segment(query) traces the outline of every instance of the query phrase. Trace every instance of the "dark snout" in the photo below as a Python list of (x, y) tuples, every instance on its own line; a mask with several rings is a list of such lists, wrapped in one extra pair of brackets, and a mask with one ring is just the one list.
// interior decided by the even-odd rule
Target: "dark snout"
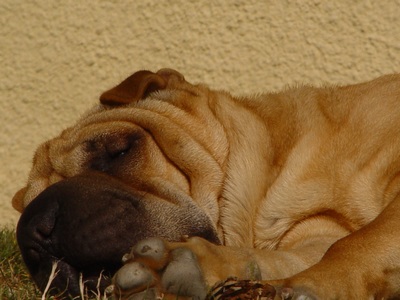
[[(90, 290), (95, 290), (98, 282), (102, 291), (109, 283), (109, 279), (121, 265), (121, 257), (137, 242), (147, 237), (158, 236), (171, 240), (179, 240), (183, 234), (201, 236), (218, 243), (218, 238), (212, 226), (204, 216), (200, 216), (194, 209), (190, 218), (185, 215), (184, 220), (190, 219), (190, 224), (177, 218), (176, 224), (171, 224), (171, 215), (175, 214), (188, 214), (188, 207), (179, 207), (167, 201), (160, 200), (134, 189), (118, 180), (103, 174), (91, 173), (70, 178), (50, 186), (27, 206), (19, 221), (17, 229), (17, 239), (25, 262), (38, 287), (43, 291), (47, 283), (53, 262), (58, 262), (58, 273), (52, 283), (52, 294), (63, 292), (73, 296), (79, 295), (79, 278), (81, 273), (86, 286)], [(167, 215), (169, 222), (163, 223), (161, 216), (155, 214), (161, 211)], [(103, 273), (100, 281), (99, 274)]]
[[(43, 290), (47, 283), (52, 263), (59, 261), (59, 272), (53, 285), (62, 291), (66, 288), (73, 295), (79, 292), (78, 282), (81, 271), (86, 281), (94, 280), (93, 285), (97, 284), (98, 276), (102, 270), (105, 276), (110, 275), (120, 266), (120, 260), (123, 254), (127, 252), (134, 242), (149, 234), (144, 226), (140, 211), (139, 202), (142, 196), (131, 190), (121, 183), (107, 176), (99, 175), (73, 177), (51, 186), (38, 196), (26, 209), (22, 215), (17, 228), (17, 238), (25, 262), (39, 288)], [(103, 280), (103, 285), (108, 283)]]

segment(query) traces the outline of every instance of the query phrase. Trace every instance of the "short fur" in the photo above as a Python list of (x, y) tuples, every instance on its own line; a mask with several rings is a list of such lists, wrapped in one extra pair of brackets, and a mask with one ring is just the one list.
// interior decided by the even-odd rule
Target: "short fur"
[[(193, 85), (185, 81), (182, 75), (173, 70), (162, 70), (157, 73), (146, 73), (145, 84), (141, 74), (102, 96), (102, 104), (90, 111), (75, 125), (40, 147), (36, 153), (28, 183), (13, 199), (13, 206), (21, 212), (41, 193), (54, 183), (85, 174), (103, 174), (127, 186), (141, 195), (143, 201), (153, 198), (154, 206), (150, 209), (160, 220), (199, 217), (195, 226), (204, 226), (203, 238), (224, 245), (204, 247), (208, 242), (198, 239), (185, 243), (197, 256), (206, 281), (210, 285), (229, 276), (245, 277), (246, 265), (253, 260), (259, 265), (263, 278), (278, 288), (290, 287), (299, 293), (321, 299), (378, 299), (396, 297), (400, 291), (400, 75), (388, 75), (369, 82), (355, 85), (319, 87), (301, 86), (287, 89), (278, 93), (270, 93), (249, 97), (235, 97), (226, 92), (211, 90), (203, 85)], [(163, 201), (190, 208), (190, 213), (172, 209), (169, 216), (164, 215)], [(35, 208), (19, 231), (30, 232), (28, 222), (37, 215), (46, 216), (39, 208)], [(20, 234), (22, 253), (26, 252), (27, 240), (32, 240), (29, 234)], [(165, 232), (175, 231), (179, 223), (165, 221)], [(132, 245), (149, 234), (145, 233), (129, 240)], [(145, 222), (140, 226), (149, 227), (149, 231), (159, 233), (161, 229), (153, 229)], [(138, 89), (126, 92), (129, 85), (139, 85)], [(178, 238), (165, 234), (164, 238), (174, 241)], [(29, 255), (25, 254), (27, 265), (31, 265)], [(188, 225), (187, 234), (192, 235), (192, 228)], [(68, 264), (75, 264), (71, 254)], [(92, 196), (84, 201), (97, 201)], [(118, 254), (126, 252), (125, 246)]]

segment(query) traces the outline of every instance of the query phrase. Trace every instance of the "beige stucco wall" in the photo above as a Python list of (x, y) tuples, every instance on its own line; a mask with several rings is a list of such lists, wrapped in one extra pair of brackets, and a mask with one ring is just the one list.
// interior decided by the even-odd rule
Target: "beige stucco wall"
[(280, 88), (293, 82), (322, 83), (351, 83), (370, 79), (385, 73), (400, 71), (400, 1), (363, 1), (359, 0), (337, 1), (262, 1), (250, 0), (222, 1), (195, 0), (85, 1), (62, 1), (40, 0), (34, 1), (2, 0), (0, 4), (0, 57), (1, 63), (0, 98), (0, 164), (0, 224), (15, 224), (18, 214), (13, 212), (10, 203), (13, 193), (25, 183), (33, 151), (42, 142), (70, 124), (87, 108), (95, 103), (99, 94), (134, 71), (143, 68), (154, 70), (164, 67), (172, 67), (181, 71), (189, 81), (203, 81), (213, 86), (231, 90), (236, 93), (262, 91)]

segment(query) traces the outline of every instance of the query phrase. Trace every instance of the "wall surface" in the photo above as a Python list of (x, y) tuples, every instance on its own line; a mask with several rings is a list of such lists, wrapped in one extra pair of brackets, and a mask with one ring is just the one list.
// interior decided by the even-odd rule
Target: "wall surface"
[(249, 93), (279, 89), (292, 83), (352, 83), (371, 79), (380, 75), (400, 71), (400, 1), (339, 0), (335, 1), (245, 0), (198, 0), (194, 1), (180, 0), (103, 1), (2, 0), (0, 4), (0, 102), (0, 164), (0, 225), (15, 223), (19, 215), (12, 210), (10, 202), (13, 195), (26, 181), (34, 148), (75, 121), (83, 111), (95, 103), (100, 93), (139, 69), (157, 70), (162, 67), (172, 67), (184, 74), (189, 82), (207, 82), (211, 86), (230, 90), (236, 93)]

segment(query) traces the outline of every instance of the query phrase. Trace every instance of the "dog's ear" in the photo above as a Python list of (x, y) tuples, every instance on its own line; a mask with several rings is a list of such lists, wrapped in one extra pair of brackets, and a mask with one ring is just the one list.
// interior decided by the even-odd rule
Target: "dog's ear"
[(166, 88), (167, 84), (167, 80), (159, 74), (144, 70), (137, 72), (130, 76), (118, 85), (111, 89), (103, 93), (100, 97), (100, 102), (103, 104), (113, 106), (124, 105), (135, 102), (146, 97), (150, 93), (154, 91)]

